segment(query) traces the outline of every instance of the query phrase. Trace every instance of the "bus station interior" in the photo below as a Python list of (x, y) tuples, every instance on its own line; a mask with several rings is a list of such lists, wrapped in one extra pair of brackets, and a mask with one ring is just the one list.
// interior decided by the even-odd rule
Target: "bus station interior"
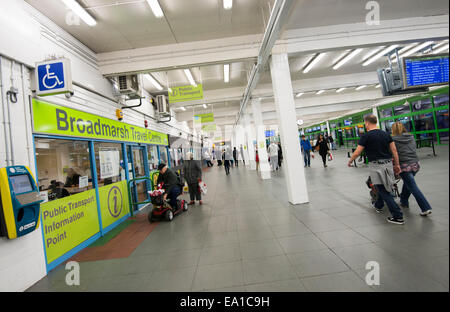
[[(403, 58), (446, 56), (448, 69), (449, 34), (449, 5), (447, 1), (401, 0), (390, 1), (324, 0), (144, 0), (140, 1), (78, 0), (8, 0), (0, 1), (0, 167), (27, 165), (35, 179), (42, 199), (38, 229), (17, 239), (0, 238), (0, 291), (62, 292), (111, 291), (240, 292), (449, 291), (449, 114), (448, 70), (447, 82), (408, 92), (385, 95), (376, 70), (403, 65)], [(380, 215), (372, 206), (366, 181), (370, 171), (366, 159), (358, 159), (352, 169), (346, 163), (365, 132), (364, 116), (377, 115), (379, 128), (390, 133), (395, 122), (401, 122), (414, 137), (421, 168), (415, 180), (433, 208), (433, 214), (423, 218), (412, 195), (409, 208), (402, 209), (406, 224), (399, 226), (385, 222), (389, 214), (387, 206)], [(203, 179), (209, 188), (201, 206), (197, 203), (170, 221), (149, 223), (147, 216), (151, 209), (149, 191), (156, 189), (155, 173), (162, 162), (180, 173), (189, 152), (202, 163)], [(38, 62), (69, 59), (73, 89), (71, 93), (38, 96)], [(299, 142), (303, 134), (313, 145), (320, 134), (333, 137), (333, 158), (324, 169), (319, 154), (311, 160), (311, 168), (305, 168)], [(270, 171), (266, 146), (271, 142), (281, 143), (283, 160), (280, 170)], [(218, 162), (224, 149), (230, 153), (236, 147), (239, 161), (228, 176)], [(80, 264), (80, 285), (68, 285), (66, 264), (72, 261)], [(368, 263), (378, 263), (381, 272), (379, 285), (368, 285)], [(121, 78), (137, 80), (137, 93), (124, 92)], [(206, 153), (217, 158), (211, 168), (205, 162)], [(161, 95), (168, 102), (163, 114), (159, 108)], [(258, 150), (260, 159), (257, 171), (254, 151)], [(73, 207), (65, 214), (61, 206)]]

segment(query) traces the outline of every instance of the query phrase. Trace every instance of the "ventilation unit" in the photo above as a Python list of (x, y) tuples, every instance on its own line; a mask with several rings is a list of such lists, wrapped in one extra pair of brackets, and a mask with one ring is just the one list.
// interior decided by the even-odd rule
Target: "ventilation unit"
[[(156, 110), (158, 118), (158, 121), (163, 122), (171, 121), (170, 120), (171, 116), (169, 104), (166, 96), (164, 95), (160, 95), (156, 96)], [(166, 118), (170, 118), (167, 121)]]
[(120, 94), (125, 95), (131, 95), (138, 94), (139, 90), (139, 86), (138, 77), (137, 75), (124, 75), (122, 76), (118, 76), (118, 86)]

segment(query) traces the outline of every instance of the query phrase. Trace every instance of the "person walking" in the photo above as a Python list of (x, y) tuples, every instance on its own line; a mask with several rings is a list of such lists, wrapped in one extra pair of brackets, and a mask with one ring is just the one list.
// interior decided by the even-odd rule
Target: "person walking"
[(234, 147), (233, 152), (233, 156), (234, 162), (236, 167), (238, 167), (238, 158), (237, 151), (236, 147)]
[(302, 135), (300, 144), (304, 159), (304, 167), (310, 167), (311, 159), (311, 151), (312, 149), (310, 141), (306, 139), (305, 135)]
[(204, 154), (204, 158), (206, 161), (206, 163), (208, 167), (212, 167), (213, 165), (211, 161), (211, 156), (208, 150), (205, 150)]
[(202, 205), (202, 201), (201, 194), (199, 187), (199, 183), (202, 179), (202, 169), (199, 161), (195, 160), (192, 153), (188, 152), (186, 156), (187, 156), (187, 160), (183, 164), (182, 170), (184, 179), (187, 182), (190, 196), (190, 201), (187, 205), (191, 205), (195, 204), (195, 200), (198, 200), (200, 205)]
[(272, 168), (271, 170), (273, 171), (278, 170), (278, 149), (279, 151), (278, 145), (273, 142), (271, 142), (268, 148), (268, 152), (270, 159), (270, 163)]
[(317, 148), (321, 157), (322, 157), (323, 165), (326, 169), (327, 165), (326, 163), (328, 152), (329, 154), (329, 148), (327, 140), (326, 140), (322, 134), (319, 134), (319, 136), (315, 145), (315, 149), (317, 150)]
[(281, 146), (281, 142), (278, 142), (278, 149), (279, 147), (278, 154), (278, 166), (281, 170), (281, 166), (283, 158), (282, 150)]
[(256, 150), (255, 158), (256, 166), (256, 171), (260, 170), (259, 169), (259, 157), (258, 150)]
[(222, 159), (223, 161), (226, 174), (227, 175), (231, 174), (230, 173), (230, 158), (228, 153), (224, 148), (222, 155)]
[(416, 144), (414, 136), (406, 131), (404, 126), (401, 122), (397, 122), (392, 125), (392, 137), (397, 149), (401, 172), (400, 175), (403, 181), (403, 185), (400, 197), (400, 208), (409, 208), (409, 198), (411, 194), (414, 196), (421, 210), (420, 216), (426, 216), (432, 213), (432, 209), (429, 203), (417, 185), (414, 177), (420, 169), (419, 160), (416, 149)]
[(372, 114), (364, 117), (365, 125), (367, 131), (359, 140), (357, 148), (348, 162), (348, 166), (351, 167), (354, 160), (364, 151), (365, 151), (369, 161), (370, 175), (371, 180), (377, 191), (378, 195), (378, 199), (373, 205), (377, 212), (381, 213), (385, 201), (392, 216), (388, 217), (387, 221), (394, 224), (404, 224), (403, 214), (400, 208), (395, 201), (392, 194), (395, 181), (395, 175), (400, 173), (400, 168), (399, 159), (395, 143), (389, 134), (377, 128), (377, 124), (378, 118)]

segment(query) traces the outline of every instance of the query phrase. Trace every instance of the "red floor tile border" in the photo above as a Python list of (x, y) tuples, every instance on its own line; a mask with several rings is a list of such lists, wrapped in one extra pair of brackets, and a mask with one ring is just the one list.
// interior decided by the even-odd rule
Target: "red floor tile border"
[(132, 223), (119, 234), (103, 246), (92, 247), (88, 247), (84, 249), (69, 260), (68, 261), (86, 262), (91, 261), (125, 258), (129, 257), (132, 253), (148, 236), (159, 223), (154, 223), (150, 224), (147, 219), (147, 215), (138, 215), (131, 218), (136, 219), (136, 222)]

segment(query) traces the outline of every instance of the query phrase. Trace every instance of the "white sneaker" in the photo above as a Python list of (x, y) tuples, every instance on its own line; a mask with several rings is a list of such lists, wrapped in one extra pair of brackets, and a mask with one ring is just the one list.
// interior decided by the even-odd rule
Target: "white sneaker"
[(426, 216), (432, 213), (432, 210), (431, 209), (420, 213), (421, 216)]

